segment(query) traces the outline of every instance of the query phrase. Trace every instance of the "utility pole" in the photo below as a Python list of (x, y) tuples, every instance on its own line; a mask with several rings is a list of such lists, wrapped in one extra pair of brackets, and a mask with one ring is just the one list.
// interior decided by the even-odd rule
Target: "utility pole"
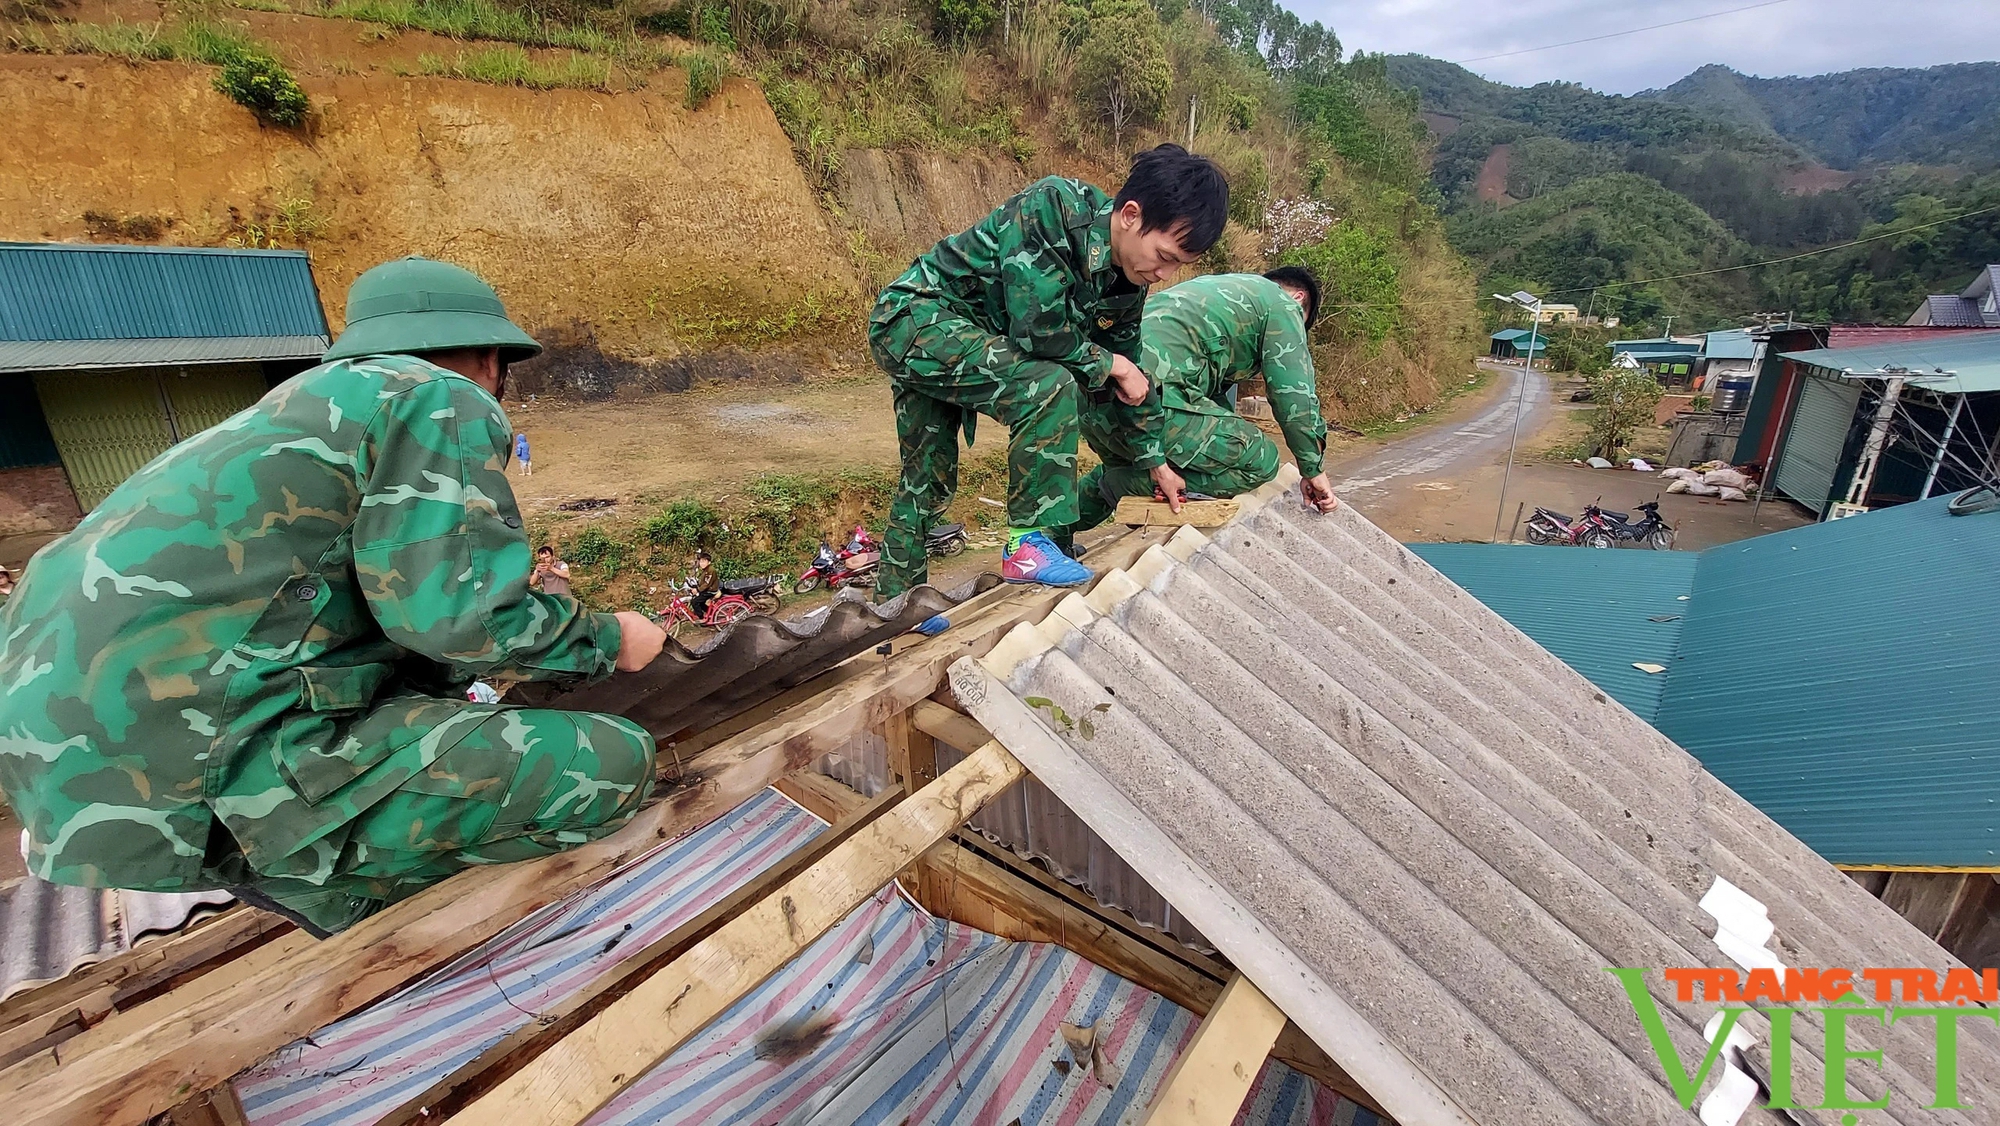
[(1518, 434), (1528, 385), (1532, 379), (1534, 357), (1538, 338), (1542, 301), (1526, 291), (1518, 291), (1512, 296), (1494, 294), (1496, 299), (1518, 305), (1528, 312), (1530, 327), (1527, 357), (1517, 394), (1516, 410), (1509, 450), (1503, 473), (1503, 484), (1496, 510), (1496, 520), (1491, 541), (1497, 542), (1501, 524), (1504, 518), (1504, 504), (1511, 477), (1511, 464), (1518, 442)]
[(1186, 148), (1191, 152), (1194, 144), (1196, 121), (1196, 109), (1197, 99), (1195, 95), (1190, 95)]
[(1675, 317), (1670, 315), (1665, 318), (1666, 324), (1665, 339), (1671, 342), (1671, 324)]

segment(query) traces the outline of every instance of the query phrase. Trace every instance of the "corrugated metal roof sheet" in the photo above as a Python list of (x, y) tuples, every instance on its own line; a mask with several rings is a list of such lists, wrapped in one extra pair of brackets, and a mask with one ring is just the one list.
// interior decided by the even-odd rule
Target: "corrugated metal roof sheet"
[(1954, 333), (1850, 348), (1831, 348), (1781, 353), (1783, 357), (1839, 375), (1880, 377), (1897, 368), (1895, 374), (1907, 373), (1908, 381), (1935, 391), (1968, 393), (2000, 391), (2000, 330), (1988, 332)]
[(1669, 665), (1675, 655), (1698, 557), (1694, 552), (1584, 549), (1490, 544), (1409, 544), (1411, 550), (1644, 719), (1655, 718), (1667, 678), (1635, 668), (1635, 662)]
[(275, 360), (315, 360), (329, 348), (329, 338), (323, 335), (299, 336), (255, 336), (84, 341), (0, 341), (0, 372), (18, 372), (160, 366), (186, 364)]
[(0, 243), (0, 341), (73, 341), (216, 337), (326, 337), (329, 331), (307, 257), (300, 252), (69, 244)]
[(1986, 323), (1977, 303), (1956, 295), (1929, 295), (1926, 299), (1925, 311), (1928, 315), (1926, 324), (1950, 327), (1984, 327)]
[[(1604, 967), (1710, 966), (1769, 957), (1784, 965), (1956, 967), (1950, 955), (1719, 782), (1688, 755), (1351, 510), (1307, 515), (1292, 495), (1250, 512), (1189, 553), (1190, 531), (1084, 599), (1067, 600), (1040, 628), (1021, 627), (994, 654), (1006, 681), (967, 659), (951, 670), (957, 698), (1106, 839), (1399, 1121), (1562, 1124), (1697, 1121), (1673, 1094), (1621, 988)], [(1929, 1089), (1930, 1031), (1870, 1026), (1868, 1047), (1887, 1049), (1868, 1091)], [(1722, 951), (1700, 902), (1726, 883), (1768, 912), (1767, 949)], [(1684, 1002), (1649, 973), (1668, 1036), (1683, 1060), (1701, 1058), (1714, 1003)], [(2000, 1106), (2000, 1034), (1983, 1026), (1959, 1066), (1968, 1104)], [(1822, 1037), (1795, 1021), (1793, 1047), (1800, 1083), (1813, 1090)], [(1877, 1114), (1904, 1123), (1958, 1120), (1905, 1098)], [(1769, 1045), (1753, 1043), (1745, 1055), (1768, 1070)], [(1752, 1105), (1744, 1122), (1777, 1119)]]
[(1701, 354), (1712, 359), (1753, 359), (1756, 352), (1756, 345), (1747, 328), (1707, 333)]
[(1632, 351), (1657, 352), (1678, 352), (1692, 355), (1700, 351), (1701, 344), (1664, 338), (1640, 338), (1628, 340), (1612, 341), (1609, 346), (1613, 353)]
[(1657, 723), (1722, 780), (1829, 859), (1848, 865), (2000, 866), (2000, 602), (1991, 587), (2000, 570), (2000, 514), (1948, 516), (1946, 497), (1707, 549), (1701, 554), (1688, 615)]
[[(598, 1125), (784, 1123), (790, 1126), (916, 1126), (1019, 1122), (1024, 1126), (1115, 1126), (1145, 1107), (1196, 1028), (1194, 1015), (1053, 945), (1009, 942), (921, 912), (891, 885), (591, 1117)], [(235, 1082), (253, 1126), (360, 1126), (374, 1121), (580, 988), (623, 956), (672, 931), (810, 840), (823, 824), (771, 790), (706, 828), (663, 847), (562, 906), (512, 928), (440, 975), (279, 1051)], [(1374, 1126), (1377, 1118), (1275, 1061), (1267, 1064), (1236, 1122), (1251, 1126)], [(798, 1059), (760, 1058), (757, 1041), (770, 1028), (811, 1017), (830, 1031)], [(1096, 1025), (1104, 1066), (1051, 1066), (1068, 1052), (1057, 1024)]]

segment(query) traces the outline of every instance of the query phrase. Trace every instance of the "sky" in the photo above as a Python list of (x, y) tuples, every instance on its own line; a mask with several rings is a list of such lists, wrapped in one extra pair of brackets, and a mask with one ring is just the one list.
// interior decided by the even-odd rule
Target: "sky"
[(1946, 63), (2000, 59), (2000, 4), (1989, 0), (1788, 0), (1767, 7), (1601, 41), (1477, 61), (1467, 60), (1743, 7), (1758, 0), (1548, 0), (1513, 4), (1482, 0), (1280, 0), (1307, 21), (1318, 20), (1334, 29), (1346, 52), (1420, 53), (1460, 63), (1492, 80), (1523, 86), (1551, 80), (1574, 81), (1610, 94), (1667, 86), (1703, 64), (1715, 62), (1758, 76), (1808, 75), (1866, 67), (1922, 67)]

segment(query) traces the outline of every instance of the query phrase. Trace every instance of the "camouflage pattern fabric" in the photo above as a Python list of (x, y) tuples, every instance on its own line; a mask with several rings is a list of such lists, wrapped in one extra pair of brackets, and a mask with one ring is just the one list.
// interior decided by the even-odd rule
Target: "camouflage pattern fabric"
[[(1229, 498), (1252, 490), (1275, 478), (1281, 460), (1277, 445), (1252, 421), (1241, 418), (1167, 408), (1162, 426), (1165, 459), (1184, 479), (1190, 492)], [(1081, 418), (1082, 434), (1103, 461), (1083, 474), (1079, 481), (1079, 518), (1067, 534), (1095, 527), (1110, 517), (1120, 496), (1152, 496), (1154, 488), (1148, 469), (1137, 466), (1130, 420), (1117, 417), (1124, 404), (1096, 405)]]
[[(583, 612), (572, 598), (530, 590), (531, 554), (504, 470), (512, 432), (496, 400), (469, 379), (408, 356), (378, 356), (327, 363), (293, 378), (238, 415), (166, 451), (118, 488), (71, 533), (39, 552), (0, 618), (0, 788), (27, 828), (29, 869), (51, 882), (162, 891), (192, 890), (275, 877), (325, 888), (365, 875), (377, 890), (408, 882), (378, 850), (400, 840), (421, 881), (477, 860), (483, 833), (507, 832), (517, 813), (443, 812), (452, 801), (514, 808), (513, 787), (540, 804), (537, 761), (574, 761), (581, 785), (633, 786), (630, 804), (643, 795), (651, 740), (622, 720), (587, 716), (542, 718), (464, 702), (464, 687), (475, 676), (579, 683), (611, 674), (621, 635), (614, 617)], [(584, 817), (629, 815), (597, 803)], [(539, 849), (565, 843), (537, 828)]]
[[(1273, 413), (1303, 477), (1322, 473), (1327, 427), (1320, 410), (1316, 381), (1301, 308), (1274, 282), (1255, 274), (1221, 274), (1196, 277), (1150, 297), (1143, 315), (1141, 366), (1159, 386), (1164, 407), (1162, 445), (1165, 458), (1187, 481), (1189, 490), (1219, 497), (1236, 496), (1274, 478), (1279, 463), (1276, 446), (1259, 427), (1237, 415), (1227, 396), (1235, 385), (1248, 378), (1263, 377)], [(1083, 433), (1104, 464), (1081, 481), (1082, 509), (1075, 531), (1092, 527), (1108, 518), (1118, 496), (1151, 494), (1153, 488), (1140, 455), (1151, 456), (1151, 446), (1135, 447), (1130, 441), (1131, 426), (1146, 424), (1125, 414), (1123, 404), (1094, 404), (1082, 420)]]
[(903, 469), (886, 533), (876, 595), (889, 598), (927, 579), (924, 534), (943, 514), (955, 493), (961, 429), (970, 445), (976, 414), (987, 414), (1010, 427), (1008, 513), (1016, 527), (1060, 526), (1076, 519), (1077, 414), (1086, 397), (1107, 387), (1114, 353), (1138, 362), (1139, 324), (1146, 290), (1130, 282), (1110, 259), (1110, 196), (1078, 181), (1051, 177), (1031, 185), (975, 226), (941, 241), (881, 294), (868, 330), (874, 358), (891, 375)]

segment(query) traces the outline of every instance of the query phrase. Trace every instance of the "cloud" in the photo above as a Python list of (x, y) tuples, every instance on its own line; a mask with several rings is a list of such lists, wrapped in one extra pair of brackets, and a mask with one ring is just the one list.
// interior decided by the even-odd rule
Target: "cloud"
[[(1807, 75), (1865, 67), (1916, 67), (2000, 58), (2000, 4), (1910, 0), (1791, 0), (1782, 4), (1613, 39), (1469, 63), (1469, 68), (1496, 81), (1522, 86), (1550, 80), (1575, 81), (1609, 93), (1627, 93), (1668, 85), (1705, 63), (1719, 63), (1759, 76)], [(1287, 4), (1304, 19), (1326, 22), (1349, 52), (1419, 53), (1456, 61), (1600, 35), (1736, 7), (1755, 0), (1676, 0), (1671, 6), (1639, 0), (1546, 0), (1533, 4), (1503, 5), (1484, 0), (1292, 0)]]

